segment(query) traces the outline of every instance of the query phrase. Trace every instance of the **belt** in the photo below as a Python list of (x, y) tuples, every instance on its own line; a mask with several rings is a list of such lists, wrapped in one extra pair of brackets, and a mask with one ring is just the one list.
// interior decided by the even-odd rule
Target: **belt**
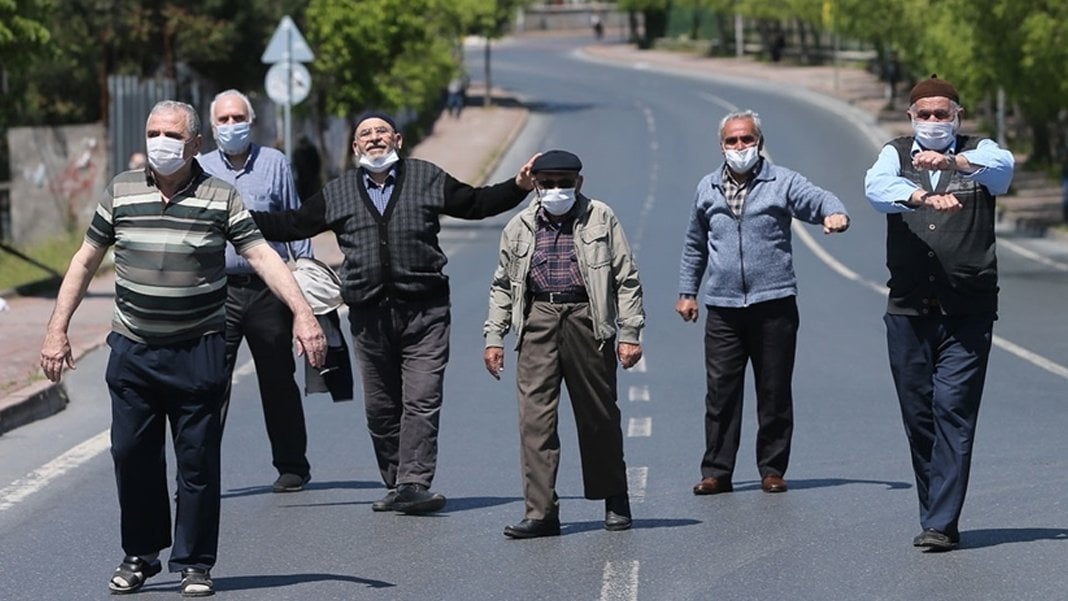
[(239, 287), (264, 284), (263, 280), (255, 273), (243, 273), (239, 274), (231, 274), (227, 275), (227, 281), (228, 285), (237, 286)]
[(572, 303), (584, 303), (589, 301), (588, 294), (584, 291), (576, 292), (541, 292), (532, 294), (532, 300), (537, 301), (548, 302), (553, 304)]

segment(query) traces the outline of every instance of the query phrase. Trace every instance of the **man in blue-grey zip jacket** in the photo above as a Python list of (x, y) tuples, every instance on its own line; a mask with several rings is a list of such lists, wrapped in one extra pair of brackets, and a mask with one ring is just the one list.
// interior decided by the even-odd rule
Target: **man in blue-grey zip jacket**
[(764, 493), (786, 492), (784, 476), (788, 463), (793, 422), (792, 407), (792, 377), (799, 320), (796, 303), (797, 285), (792, 262), (791, 219), (822, 225), (826, 234), (845, 231), (850, 223), (843, 203), (833, 194), (818, 187), (794, 171), (773, 164), (762, 158), (763, 139), (760, 118), (753, 110), (730, 113), (720, 123), (719, 132), (725, 163), (700, 180), (683, 247), (676, 310), (685, 321), (698, 320), (698, 292), (703, 272), (707, 277), (701, 301), (706, 307), (705, 352), (707, 388), (705, 421), (706, 449), (700, 466), (702, 479), (693, 489), (694, 494), (706, 495), (730, 492), (740, 437), (745, 368), (751, 359), (756, 382), (758, 423), (757, 460)]

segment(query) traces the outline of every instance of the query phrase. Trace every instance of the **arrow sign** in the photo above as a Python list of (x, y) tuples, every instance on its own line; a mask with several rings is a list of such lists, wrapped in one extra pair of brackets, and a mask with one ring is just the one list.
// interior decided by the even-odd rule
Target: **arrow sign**
[(307, 42), (291, 18), (287, 14), (282, 19), (271, 38), (261, 58), (262, 63), (270, 64), (288, 61), (306, 63), (314, 61), (314, 56)]

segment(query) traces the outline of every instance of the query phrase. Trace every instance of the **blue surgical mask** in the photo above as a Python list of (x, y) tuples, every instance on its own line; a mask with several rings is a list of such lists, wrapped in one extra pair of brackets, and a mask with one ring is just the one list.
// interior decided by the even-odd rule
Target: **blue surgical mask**
[(229, 155), (239, 155), (243, 153), (248, 149), (250, 142), (251, 124), (247, 122), (232, 123), (234, 124), (216, 125), (215, 127), (217, 144), (223, 152)]

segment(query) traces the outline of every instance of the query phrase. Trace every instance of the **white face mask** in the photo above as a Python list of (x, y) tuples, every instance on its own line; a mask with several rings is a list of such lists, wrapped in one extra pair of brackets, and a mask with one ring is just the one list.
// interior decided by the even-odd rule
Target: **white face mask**
[(539, 197), (541, 205), (547, 212), (555, 216), (561, 216), (566, 214), (574, 205), (576, 201), (576, 188), (552, 188), (539, 191)]
[(913, 120), (912, 125), (916, 141), (924, 148), (934, 150), (946, 149), (955, 139), (959, 126), (958, 118), (951, 121), (925, 121)]
[(186, 142), (161, 135), (147, 138), (146, 146), (148, 162), (151, 168), (160, 175), (167, 176), (174, 174), (184, 166), (187, 161), (184, 157)]
[(367, 155), (358, 155), (358, 164), (369, 171), (375, 173), (381, 173), (386, 171), (395, 163), (399, 160), (396, 150), (393, 150), (388, 153), (373, 158)]
[(247, 122), (240, 122), (231, 124), (219, 125), (215, 126), (216, 136), (216, 141), (224, 153), (231, 155), (238, 155), (243, 153), (248, 149), (250, 142), (251, 124)]
[(739, 150), (724, 149), (724, 154), (727, 163), (732, 170), (737, 173), (747, 173), (757, 162), (759, 158), (759, 147), (755, 145)]

